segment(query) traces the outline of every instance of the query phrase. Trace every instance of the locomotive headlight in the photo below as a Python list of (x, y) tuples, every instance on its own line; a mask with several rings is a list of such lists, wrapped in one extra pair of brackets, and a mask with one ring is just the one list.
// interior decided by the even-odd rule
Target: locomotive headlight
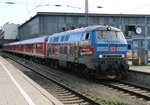
[(107, 30), (110, 31), (111, 29), (111, 27), (107, 27)]
[(104, 55), (99, 55), (99, 58), (102, 58), (103, 56)]
[(123, 54), (120, 56), (123, 58), (126, 56)]

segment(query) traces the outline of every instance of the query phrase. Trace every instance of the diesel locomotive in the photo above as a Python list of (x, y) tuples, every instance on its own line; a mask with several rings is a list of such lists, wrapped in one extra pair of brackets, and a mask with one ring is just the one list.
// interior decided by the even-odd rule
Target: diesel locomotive
[(46, 36), (27, 40), (12, 43), (6, 44), (3, 47), (4, 52), (10, 53), (14, 53), (21, 56), (25, 56), (29, 58), (35, 59), (48, 64), (52, 67), (56, 68), (61, 67), (67, 68), (69, 70), (73, 72), (75, 71), (84, 74), (92, 75), (96, 78), (101, 79), (119, 79), (121, 78), (128, 72), (129, 66), (126, 62), (127, 54), (127, 43), (125, 38), (121, 30), (117, 28), (111, 26), (93, 25), (95, 26), (90, 26), (76, 29), (62, 32), (51, 35)]

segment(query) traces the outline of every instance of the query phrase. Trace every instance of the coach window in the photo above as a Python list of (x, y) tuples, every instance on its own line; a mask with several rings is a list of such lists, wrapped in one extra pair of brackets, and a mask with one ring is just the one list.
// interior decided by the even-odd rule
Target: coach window
[(77, 34), (72, 35), (74, 36), (74, 41), (78, 41), (78, 39)]
[(64, 41), (64, 38), (66, 37), (62, 36), (61, 37), (61, 41)]
[(81, 40), (81, 34), (76, 34), (77, 41)]
[(40, 44), (37, 44), (37, 48), (38, 50), (42, 50), (43, 48), (42, 43), (38, 43)]
[(48, 41), (50, 43), (54, 41), (54, 37), (50, 37)]
[(54, 42), (59, 42), (59, 37), (54, 37)]
[(23, 51), (24, 46), (22, 45), (20, 45), (20, 51)]
[(69, 36), (68, 34), (65, 38), (65, 41), (68, 41), (69, 40)]
[(33, 44), (29, 44), (28, 47), (28, 49), (33, 49)]
[(75, 40), (75, 36), (74, 35), (70, 35), (69, 40), (69, 42), (73, 42)]

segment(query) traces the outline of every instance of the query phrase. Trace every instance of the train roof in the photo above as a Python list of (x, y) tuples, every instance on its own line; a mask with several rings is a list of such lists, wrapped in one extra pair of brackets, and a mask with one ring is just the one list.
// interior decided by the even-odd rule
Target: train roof
[(48, 40), (48, 44), (53, 36), (54, 37), (66, 35), (77, 34), (78, 33), (89, 32), (95, 30), (108, 30), (108, 27), (112, 28), (110, 29), (116, 31), (122, 31), (119, 29), (111, 26), (97, 25), (91, 25), (93, 26), (84, 27), (75, 29), (62, 32), (58, 33), (56, 33), (50, 36)]
[(91, 26), (85, 27), (85, 31), (100, 30), (107, 30), (108, 27), (112, 28), (111, 29), (111, 30), (122, 31), (119, 29), (111, 26), (105, 25), (95, 25)]
[(20, 45), (21, 44), (31, 44), (34, 43), (32, 44), (37, 43), (41, 43), (45, 41), (48, 37), (49, 36), (42, 36), (44, 37), (40, 37), (26, 40), (21, 41)]
[(66, 31), (66, 33), (73, 32), (80, 32), (85, 31), (86, 33), (86, 31), (99, 30), (107, 30), (108, 27), (111, 27), (111, 30), (115, 30), (120, 31), (120, 29), (110, 26), (98, 25), (94, 25), (90, 26), (81, 28), (79, 28), (72, 30)]
[(9, 45), (16, 45), (26, 44), (30, 44), (34, 43), (32, 44), (37, 43), (41, 43), (45, 41), (48, 37), (49, 36), (44, 36), (36, 38), (20, 41), (6, 44), (4, 44), (4, 46)]
[(3, 46), (10, 45), (17, 45), (21, 43), (19, 40), (18, 42), (8, 43), (3, 45)]
[(56, 36), (59, 35), (57, 36), (62, 35), (66, 35), (70, 34), (83, 32), (87, 32), (95, 30), (107, 30), (108, 27), (111, 27), (111, 30), (120, 31), (122, 31), (120, 29), (110, 26), (96, 25), (91, 25), (93, 26), (84, 27), (75, 29), (62, 32), (53, 34), (52, 36)]

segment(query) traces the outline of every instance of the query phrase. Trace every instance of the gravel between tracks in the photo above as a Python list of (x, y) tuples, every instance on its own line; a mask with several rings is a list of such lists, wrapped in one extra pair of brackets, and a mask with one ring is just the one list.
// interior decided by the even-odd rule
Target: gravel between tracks
[[(79, 77), (80, 76), (76, 76), (76, 74), (72, 74), (64, 72), (62, 72), (58, 70), (54, 70), (44, 66), (44, 68), (47, 68), (47, 70), (53, 73), (52, 77), (74, 89), (79, 92), (83, 93), (90, 96), (91, 97), (96, 98), (101, 97), (103, 99), (115, 99), (115, 100), (123, 102), (128, 104), (129, 105), (150, 105), (150, 103), (147, 103), (147, 101), (138, 98), (134, 96), (129, 95), (129, 94), (118, 91), (113, 89), (106, 86), (101, 85), (100, 83), (96, 83)], [(27, 72), (27, 70), (25, 68), (21, 67), (16, 63), (10, 60), (8, 60), (20, 70), (29, 75), (30, 73), (30, 77), (40, 84), (40, 85), (48, 91), (48, 84), (47, 84), (42, 80), (38, 79), (34, 77), (31, 77), (32, 73), (33, 72)], [(31, 62), (27, 62), (25, 63), (29, 65), (29, 67), (33, 66)], [(36, 70), (36, 67), (35, 68)]]

